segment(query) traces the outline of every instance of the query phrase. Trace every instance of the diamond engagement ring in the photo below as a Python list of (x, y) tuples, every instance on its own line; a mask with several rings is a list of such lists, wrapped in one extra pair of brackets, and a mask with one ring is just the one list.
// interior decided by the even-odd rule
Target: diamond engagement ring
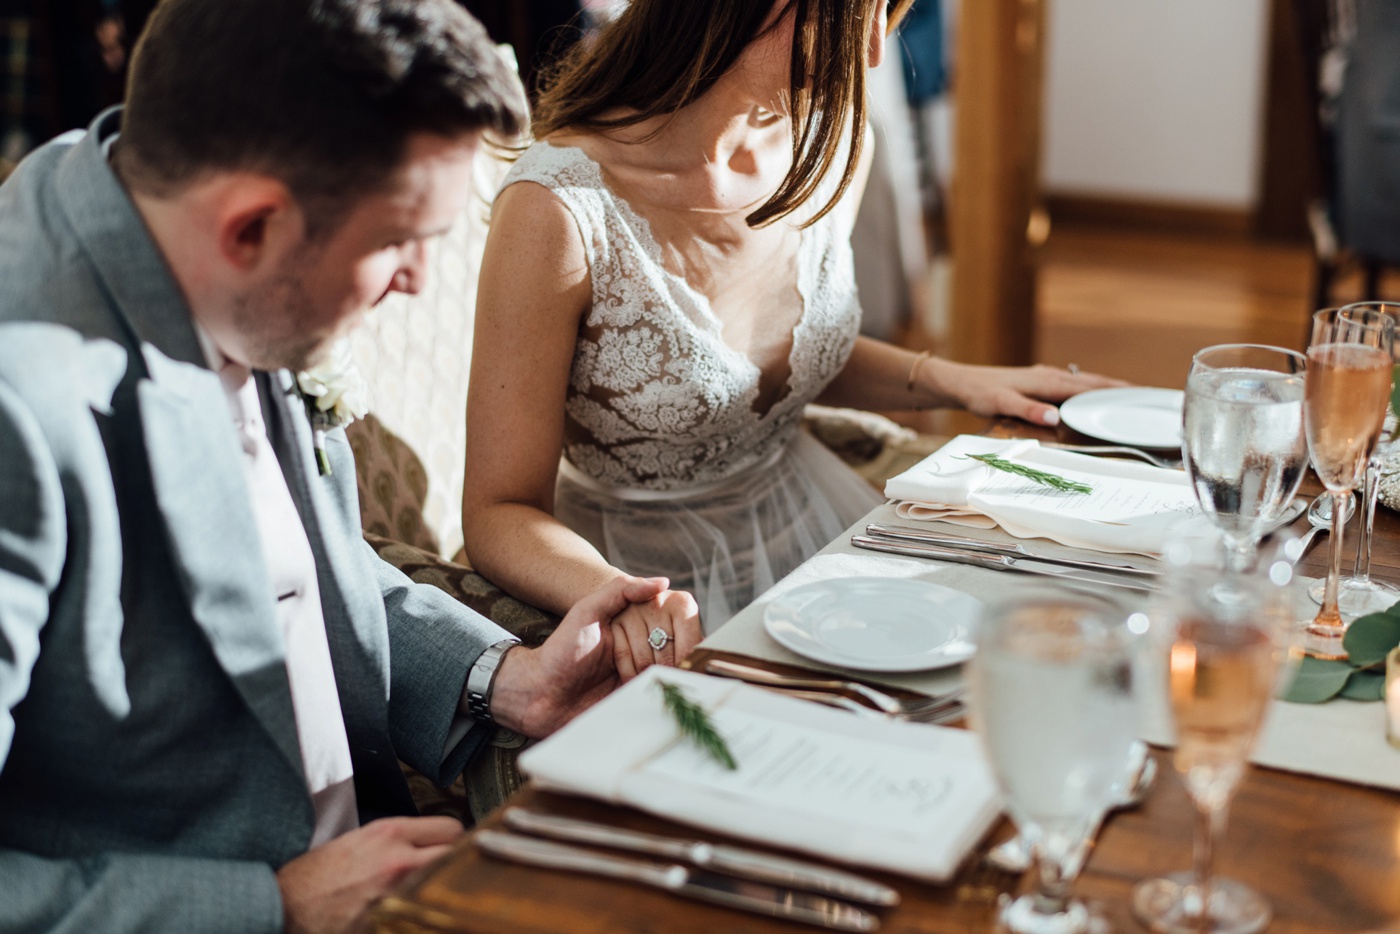
[(1081, 371), (1079, 366), (1075, 363), (1070, 363), (1066, 368), (1071, 374), (1076, 376), (1080, 375)]
[(650, 632), (647, 640), (650, 646), (658, 652), (664, 648), (671, 640), (671, 636), (663, 628), (657, 627)]

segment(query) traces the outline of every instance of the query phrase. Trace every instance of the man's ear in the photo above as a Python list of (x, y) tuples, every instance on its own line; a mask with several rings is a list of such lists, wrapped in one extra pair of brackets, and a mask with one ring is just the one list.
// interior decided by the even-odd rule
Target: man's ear
[(302, 242), (305, 231), (304, 217), (289, 189), (281, 181), (261, 175), (241, 175), (229, 179), (218, 201), (216, 223), (219, 250), (224, 261), (241, 273), (256, 273), (265, 268), (278, 268), (281, 258)]

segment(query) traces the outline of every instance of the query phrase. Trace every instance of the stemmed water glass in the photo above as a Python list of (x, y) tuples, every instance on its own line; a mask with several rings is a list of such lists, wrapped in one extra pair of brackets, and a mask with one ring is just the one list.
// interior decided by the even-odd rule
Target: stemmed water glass
[(1167, 635), (1168, 692), (1177, 733), (1173, 762), (1197, 811), (1193, 870), (1142, 882), (1134, 890), (1133, 911), (1154, 932), (1245, 934), (1261, 930), (1272, 916), (1267, 902), (1256, 892), (1241, 883), (1213, 875), (1214, 854), (1225, 827), (1229, 805), (1241, 779), (1263, 716), (1275, 690), (1281, 660), (1286, 656), (1294, 618), (1289, 565), (1273, 564), (1266, 572), (1245, 574), (1212, 568), (1177, 569), (1166, 595), (1155, 609), (1153, 625)]
[(1071, 886), (1087, 857), (1093, 833), (1118, 796), (1132, 749), (1138, 723), (1130, 669), (1133, 635), (1126, 622), (1127, 615), (1108, 602), (1085, 596), (1049, 592), (1026, 595), (990, 609), (983, 618), (968, 675), (973, 719), (1013, 819), (1033, 855), (1039, 874), (1038, 890), (1004, 906), (999, 923), (1014, 934), (1073, 934), (1089, 930), (1092, 917), (1086, 906), (1070, 897)]
[[(1366, 468), (1361, 503), (1364, 510), (1353, 575), (1340, 581), (1337, 594), (1339, 612), (1346, 618), (1353, 618), (1386, 610), (1400, 600), (1400, 588), (1372, 579), (1370, 575), (1371, 553), (1375, 511), (1378, 498), (1381, 463), (1384, 456), (1400, 449), (1400, 443), (1383, 434), (1373, 451)], [(1400, 323), (1400, 303), (1382, 302), (1361, 302), (1344, 306), (1347, 311), (1375, 311), (1389, 316), (1394, 323)], [(1315, 601), (1321, 604), (1325, 595), (1325, 581), (1319, 581), (1309, 590)], [(1392, 341), (1392, 371), (1400, 364), (1400, 342)]]
[(1240, 572), (1253, 563), (1261, 534), (1288, 508), (1306, 470), (1308, 455), (1303, 415), (1305, 358), (1297, 352), (1263, 345), (1235, 344), (1207, 347), (1194, 355), (1185, 393), (1183, 444), (1183, 462), (1201, 507), (1222, 533), (1226, 567)]
[(1305, 414), (1308, 445), (1314, 469), (1333, 499), (1329, 570), (1321, 609), (1307, 629), (1309, 654), (1322, 658), (1345, 658), (1341, 642), (1347, 628), (1338, 606), (1338, 588), (1343, 545), (1344, 501), (1359, 483), (1382, 430), (1391, 387), (1394, 320), (1373, 308), (1325, 309), (1314, 314), (1312, 341), (1309, 346)]

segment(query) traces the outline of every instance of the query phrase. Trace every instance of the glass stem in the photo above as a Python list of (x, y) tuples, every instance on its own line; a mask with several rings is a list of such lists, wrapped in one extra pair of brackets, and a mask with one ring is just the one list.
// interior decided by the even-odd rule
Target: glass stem
[(1042, 855), (1038, 862), (1039, 888), (1036, 900), (1037, 909), (1042, 913), (1055, 914), (1064, 912), (1068, 904), (1069, 893), (1072, 881), (1059, 862), (1046, 855)]
[(1193, 881), (1194, 893), (1187, 893), (1187, 910), (1192, 912), (1198, 930), (1204, 933), (1211, 931), (1210, 916), (1214, 853), (1225, 825), (1228, 808), (1228, 802), (1213, 806), (1197, 802), (1197, 815), (1193, 854)]
[[(1329, 618), (1339, 618), (1337, 606), (1340, 569), (1343, 551), (1343, 541), (1345, 496), (1352, 495), (1348, 492), (1332, 492), (1332, 527), (1330, 537), (1329, 567), (1323, 602), (1322, 615)], [(1333, 625), (1341, 625), (1339, 621)]]
[(1254, 561), (1256, 553), (1256, 546), (1253, 539), (1246, 537), (1227, 536), (1222, 536), (1225, 553), (1225, 560), (1226, 568), (1232, 572), (1243, 573), (1250, 569)]
[(1365, 475), (1362, 504), (1363, 509), (1361, 535), (1358, 540), (1358, 546), (1353, 576), (1359, 583), (1368, 584), (1370, 580), (1370, 573), (1372, 541), (1375, 511), (1379, 492), (1380, 462), (1378, 458), (1372, 457), (1368, 462)]

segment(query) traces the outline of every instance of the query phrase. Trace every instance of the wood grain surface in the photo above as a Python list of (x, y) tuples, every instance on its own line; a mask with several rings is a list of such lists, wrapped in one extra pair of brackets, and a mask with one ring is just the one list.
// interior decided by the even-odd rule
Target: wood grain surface
[[(1253, 766), (1247, 774), (1234, 803), (1225, 840), (1217, 856), (1217, 872), (1252, 885), (1267, 897), (1276, 915), (1268, 930), (1277, 934), (1400, 934), (1400, 794)], [(469, 837), (449, 855), (377, 907), (367, 922), (385, 932), (470, 932), (474, 934), (568, 934), (745, 932), (773, 934), (816, 929), (702, 904), (630, 884), (514, 865), (482, 856)], [(1194, 811), (1165, 751), (1155, 750), (1161, 776), (1143, 806), (1111, 815), (1074, 890), (1101, 911), (1116, 932), (1143, 932), (1128, 908), (1133, 887), (1141, 880), (1190, 866)], [(1013, 829), (1003, 819), (973, 853), (951, 884), (935, 886), (888, 874), (867, 873), (898, 888), (903, 903), (881, 914), (881, 930), (893, 934), (962, 934), (992, 930), (998, 898), (1032, 885), (1032, 873), (1020, 878), (986, 868), (980, 857)], [(630, 810), (526, 788), (510, 803), (626, 827), (704, 839), (718, 837)], [(1378, 510), (1373, 564), (1375, 577), (1400, 584), (1400, 517), (1383, 507)], [(1302, 564), (1305, 574), (1325, 573), (1326, 547), (1315, 547)], [(993, 435), (1035, 434), (1022, 424), (996, 425)], [(717, 653), (699, 650), (687, 660), (691, 667)], [(784, 667), (744, 658), (745, 662), (780, 670)], [(1306, 496), (1321, 490), (1312, 480)], [(1079, 440), (1062, 431), (1060, 440)]]
[[(1250, 770), (1238, 794), (1217, 865), (1219, 872), (1254, 886), (1268, 898), (1276, 915), (1270, 931), (1286, 934), (1400, 931), (1400, 798), (1392, 793), (1254, 767)], [(484, 857), (467, 838), (452, 854), (375, 911), (374, 920), (382, 932), (438, 931), (495, 934), (642, 932), (669, 934), (797, 931), (812, 928), (706, 905), (626, 883), (520, 866)], [(1190, 866), (1193, 811), (1165, 753), (1154, 751), (1163, 772), (1144, 806), (1111, 816), (1074, 890), (1110, 920), (1114, 931), (1142, 931), (1127, 909), (1132, 888), (1139, 880)], [(991, 930), (998, 897), (1032, 884), (1031, 874), (1020, 878), (983, 867), (980, 856), (1012, 831), (1004, 820), (982, 841), (953, 882), (937, 887), (890, 874), (866, 873), (897, 888), (903, 903), (882, 913), (881, 930), (895, 934), (958, 934)], [(720, 837), (629, 810), (526, 788), (511, 804), (643, 830), (714, 840)]]

